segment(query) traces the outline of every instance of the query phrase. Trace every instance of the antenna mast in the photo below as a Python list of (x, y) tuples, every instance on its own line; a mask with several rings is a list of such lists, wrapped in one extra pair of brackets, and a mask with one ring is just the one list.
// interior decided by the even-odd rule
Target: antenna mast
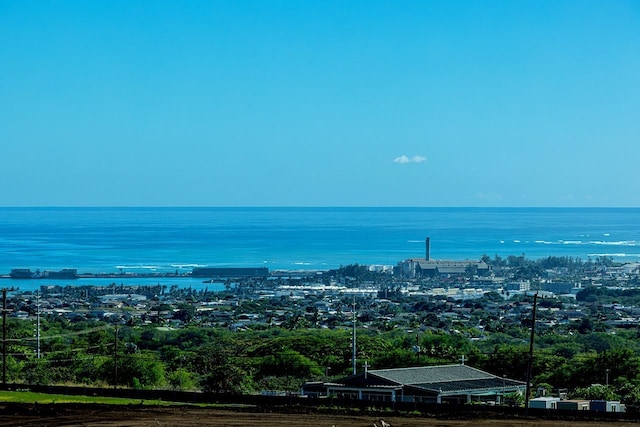
[(538, 291), (534, 295), (532, 313), (531, 329), (530, 338), (528, 359), (527, 368), (526, 388), (525, 397), (525, 416), (529, 415), (528, 414), (529, 398), (531, 382), (531, 374), (533, 357), (534, 345), (535, 330), (536, 316), (536, 309), (537, 305)]

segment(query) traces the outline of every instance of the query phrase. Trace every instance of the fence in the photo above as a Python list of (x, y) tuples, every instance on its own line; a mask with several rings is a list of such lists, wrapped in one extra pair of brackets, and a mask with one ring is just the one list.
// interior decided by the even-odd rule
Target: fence
[[(157, 400), (190, 404), (221, 404), (234, 405), (237, 410), (264, 412), (300, 413), (305, 412), (358, 414), (403, 414), (419, 416), (443, 418), (499, 418), (512, 419), (525, 417), (525, 408), (471, 404), (458, 405), (446, 403), (442, 404), (413, 402), (393, 402), (301, 396), (297, 394), (279, 395), (229, 394), (207, 393), (195, 391), (159, 390), (142, 390), (126, 388), (110, 388), (8, 384), (0, 389), (11, 391), (27, 390), (34, 392), (53, 394), (128, 398), (142, 401)], [(633, 421), (640, 421), (640, 412), (634, 411), (621, 413), (529, 408), (527, 415), (533, 418), (553, 420), (591, 421), (595, 420), (612, 421), (618, 420)]]

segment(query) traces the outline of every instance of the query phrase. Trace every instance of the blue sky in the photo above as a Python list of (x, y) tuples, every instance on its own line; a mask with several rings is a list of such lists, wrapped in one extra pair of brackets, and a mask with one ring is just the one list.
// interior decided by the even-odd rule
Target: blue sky
[(636, 1), (249, 1), (44, 1), (0, 1), (0, 153), (0, 205), (10, 206), (640, 206), (640, 3)]

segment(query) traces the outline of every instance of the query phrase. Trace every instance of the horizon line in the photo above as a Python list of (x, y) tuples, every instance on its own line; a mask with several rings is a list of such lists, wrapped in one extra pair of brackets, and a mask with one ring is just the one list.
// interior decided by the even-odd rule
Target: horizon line
[(640, 209), (640, 206), (565, 206), (543, 205), (517, 206), (504, 206), (442, 205), (435, 206), (413, 205), (296, 205), (10, 205), (0, 205), (0, 209)]

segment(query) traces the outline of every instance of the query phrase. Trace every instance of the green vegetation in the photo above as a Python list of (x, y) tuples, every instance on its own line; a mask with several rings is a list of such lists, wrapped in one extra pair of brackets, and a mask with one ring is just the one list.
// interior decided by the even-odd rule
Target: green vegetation
[[(15, 339), (30, 327), (30, 322), (13, 320), (9, 329), (12, 339), (8, 360), (8, 378), (13, 382), (29, 384), (84, 384), (109, 387), (115, 380), (117, 362), (117, 381), (119, 386), (138, 388), (200, 389), (215, 393), (253, 392), (265, 389), (297, 391), (303, 382), (347, 375), (351, 366), (350, 329), (297, 329), (273, 328), (235, 332), (219, 328), (190, 327), (174, 330), (152, 326), (119, 327), (115, 352), (116, 339), (113, 327), (93, 321), (69, 324), (54, 319), (42, 322), (44, 331), (52, 338), (43, 337), (42, 357), (37, 359), (29, 345)], [(575, 389), (574, 395), (620, 397), (630, 403), (637, 402), (640, 395), (640, 352), (635, 331), (623, 330), (613, 335), (574, 325), (574, 333), (548, 332), (540, 336), (533, 366), (534, 384), (546, 387)], [(416, 335), (397, 330), (385, 332), (358, 329), (358, 356), (376, 368), (389, 368), (414, 365), (458, 363), (463, 354), (471, 365), (498, 375), (525, 380), (528, 347), (525, 341), (526, 327), (513, 327), (512, 333), (496, 332), (480, 340), (471, 338), (478, 332), (467, 328), (454, 333), (437, 330), (427, 330)], [(610, 386), (594, 391), (592, 384), (604, 384), (609, 381)], [(416, 341), (421, 351), (416, 352)]]
[[(7, 382), (19, 384), (57, 384), (148, 389), (201, 390), (213, 393), (246, 393), (266, 390), (297, 391), (305, 381), (321, 381), (351, 374), (352, 307), (357, 311), (357, 349), (358, 369), (366, 361), (372, 369), (459, 363), (463, 355), (468, 364), (496, 375), (524, 381), (526, 377), (533, 297), (493, 285), (480, 299), (457, 300), (438, 294), (428, 296), (424, 291), (448, 287), (462, 288), (472, 280), (486, 280), (472, 277), (422, 277), (409, 284), (421, 292), (410, 294), (406, 283), (356, 264), (309, 278), (275, 278), (267, 284), (251, 281), (235, 284), (223, 292), (196, 291), (176, 287), (142, 287), (135, 292), (145, 296), (145, 309), (135, 309), (134, 302), (107, 317), (92, 313), (100, 304), (99, 294), (72, 287), (53, 289), (55, 296), (64, 295), (65, 303), (86, 307), (67, 317), (51, 313), (41, 318), (40, 358), (36, 353), (32, 302), (25, 295), (12, 309), (28, 312), (32, 320), (11, 318), (8, 323)], [(573, 396), (618, 398), (630, 405), (640, 404), (640, 334), (635, 323), (617, 322), (635, 314), (640, 297), (637, 274), (624, 278), (625, 287), (617, 286), (611, 275), (598, 276), (599, 287), (587, 282), (575, 298), (538, 298), (535, 352), (532, 363), (533, 389), (569, 389)], [(482, 258), (507, 281), (528, 281), (533, 288), (547, 280), (572, 284), (615, 265), (607, 257), (585, 262), (576, 259), (552, 257), (533, 261), (521, 256)], [(324, 290), (294, 295), (296, 286), (310, 281), (323, 285), (342, 283), (347, 288), (368, 285), (375, 289), (372, 295), (345, 296)], [(120, 286), (116, 291), (126, 297), (131, 291)], [(281, 285), (287, 285), (287, 292), (273, 292)], [(612, 287), (601, 284), (611, 280)]]
[[(173, 405), (174, 403), (158, 400), (148, 400), (142, 401), (138, 399), (115, 398), (94, 396), (76, 396), (55, 394), (37, 393), (26, 391), (0, 391), (0, 401), (4, 402), (32, 404), (33, 403), (45, 404), (56, 403), (81, 403), (104, 404), (129, 405), (162, 405), (164, 406)], [(184, 403), (179, 404), (184, 406)]]

